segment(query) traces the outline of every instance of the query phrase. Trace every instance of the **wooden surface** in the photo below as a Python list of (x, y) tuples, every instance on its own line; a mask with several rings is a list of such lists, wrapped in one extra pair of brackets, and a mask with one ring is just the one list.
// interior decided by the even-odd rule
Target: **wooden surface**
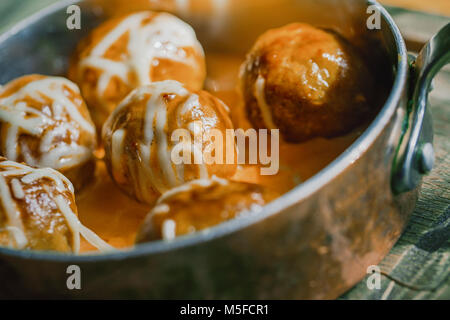
[[(404, 234), (385, 259), (380, 263), (381, 273), (381, 289), (368, 290), (366, 278), (344, 295), (340, 299), (450, 299), (450, 156), (450, 67), (439, 74), (438, 78), (435, 82), (435, 88), (430, 97), (430, 104), (432, 109), (435, 134), (436, 164), (431, 174), (425, 178), (420, 198), (412, 218)], [(432, 16), (394, 8), (390, 8), (405, 37), (415, 43), (424, 42), (443, 25), (450, 22), (450, 18)], [(28, 15), (55, 0), (41, 0), (37, 1), (29, 0), (0, 0), (0, 31), (4, 30), (14, 22)], [(383, 3), (417, 9), (440, 14), (450, 16), (450, 0), (382, 0)]]

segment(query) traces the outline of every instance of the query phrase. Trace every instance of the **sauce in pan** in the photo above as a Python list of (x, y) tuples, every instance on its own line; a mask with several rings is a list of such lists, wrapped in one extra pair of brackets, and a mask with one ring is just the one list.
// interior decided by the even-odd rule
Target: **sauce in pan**
[[(83, 72), (76, 68), (69, 68), (68, 76), (102, 98), (110, 97), (104, 85), (120, 96), (104, 109), (95, 108), (97, 96), (91, 102), (82, 86), (81, 91), (94, 119), (99, 118), (96, 128), (98, 134), (104, 121), (117, 104), (133, 88), (151, 81), (178, 80), (192, 85), (193, 71), (200, 71), (194, 91), (201, 87), (205, 74), (203, 55), (205, 49), (206, 76), (203, 89), (224, 101), (230, 110), (230, 116), (235, 129), (245, 130), (258, 127), (281, 127), (279, 123), (275, 126), (269, 121), (262, 126), (255, 121), (255, 115), (250, 106), (248, 94), (244, 93), (248, 111), (244, 111), (244, 100), (239, 91), (239, 76), (245, 53), (252, 53), (251, 44), (267, 30), (300, 21), (326, 28), (335, 29), (360, 50), (368, 68), (352, 68), (361, 71), (357, 81), (348, 81), (343, 77), (342, 86), (337, 86), (337, 96), (344, 105), (331, 105), (336, 110), (359, 108), (355, 101), (347, 99), (343, 91), (364, 82), (373, 94), (366, 100), (373, 102), (373, 106), (381, 106), (392, 83), (388, 81), (391, 70), (384, 55), (374, 49), (383, 47), (376, 35), (367, 37), (360, 27), (366, 28), (365, 21), (354, 19), (341, 12), (333, 17), (323, 14), (325, 7), (313, 0), (305, 0), (297, 7), (289, 0), (276, 0), (277, 14), (273, 14), (274, 0), (254, 0), (245, 2), (234, 0), (160, 0), (152, 1), (152, 9), (147, 0), (126, 1), (120, 0), (109, 0), (103, 13), (111, 17), (141, 10), (155, 9), (174, 13), (193, 27), (199, 40), (198, 45), (191, 28), (180, 22), (173, 22), (177, 28), (166, 30), (160, 27), (177, 18), (164, 18), (155, 25), (147, 27), (158, 35), (158, 41), (149, 46), (163, 49), (156, 55), (160, 60), (145, 59), (143, 44), (144, 32), (138, 32), (137, 41), (126, 28), (146, 26), (148, 14), (139, 14), (140, 19), (127, 20), (112, 28), (113, 37), (106, 36), (106, 44), (96, 46), (100, 60), (95, 60), (91, 66), (82, 54), (79, 63), (93, 67), (94, 72)], [(105, 247), (113, 246), (118, 249), (132, 248), (148, 213), (153, 209), (152, 205), (141, 203), (129, 196), (118, 187), (108, 173), (104, 161), (105, 151), (99, 149), (90, 163), (96, 162), (95, 176), (89, 184), (75, 192), (79, 218), (83, 226), (91, 230), (107, 243), (100, 243)], [(294, 90), (299, 90), (298, 74), (306, 74), (304, 66), (311, 64), (311, 77), (302, 81), (300, 86), (312, 86), (308, 93), (314, 97), (314, 79), (334, 78), (329, 75), (331, 63), (321, 67), (320, 58), (335, 60), (342, 55), (329, 55), (326, 47), (318, 47), (317, 53), (301, 57), (305, 64), (296, 69), (286, 62), (291, 58), (290, 53), (302, 51), (295, 47), (290, 51), (283, 48), (291, 42), (287, 39), (275, 51), (270, 43), (253, 64), (248, 61), (242, 77), (246, 89), (254, 87), (254, 97), (260, 106), (260, 117), (265, 120), (269, 103), (274, 111), (279, 104), (277, 117), (280, 122), (291, 119), (291, 128), (310, 128), (296, 112), (286, 112), (286, 101), (295, 105), (298, 97), (290, 94), (293, 90), (278, 90), (291, 83)], [(279, 160), (277, 173), (273, 175), (261, 175), (262, 164), (239, 164), (230, 181), (258, 184), (278, 194), (283, 194), (312, 177), (329, 164), (355, 141), (367, 126), (368, 121), (361, 119), (357, 124), (345, 127), (352, 131), (334, 138), (314, 138), (306, 142), (294, 143), (283, 142), (281, 135), (279, 141)], [(281, 77), (267, 76), (269, 67), (256, 71), (255, 83), (245, 81), (245, 73), (254, 66), (260, 67), (268, 57), (280, 62)], [(349, 117), (361, 118), (348, 112), (323, 124), (320, 119), (329, 118), (327, 105), (319, 113), (320, 103), (312, 103), (311, 114), (318, 114), (319, 127), (327, 128)], [(180, 63), (166, 55), (174, 49), (178, 52), (196, 51), (194, 68), (182, 58), (181, 65), (185, 64), (184, 72), (180, 71)], [(96, 252), (98, 248), (81, 237), (80, 253)], [(91, 177), (90, 173), (83, 166), (70, 180), (84, 176)], [(171, 31), (179, 36), (175, 44), (165, 38), (165, 31)], [(187, 200), (195, 212), (209, 212), (197, 210), (197, 204), (190, 195)], [(123, 73), (125, 68), (126, 74), (121, 81), (109, 81)], [(363, 9), (352, 6), (342, 6), (351, 12)], [(139, 58), (135, 61), (121, 61), (130, 55)], [(306, 36), (299, 44), (314, 42)], [(295, 80), (290, 83), (286, 73), (292, 73)], [(87, 79), (77, 79), (78, 74), (87, 75)], [(326, 89), (334, 85), (324, 80)], [(168, 70), (184, 77), (175, 78)], [(186, 34), (191, 36), (189, 43), (185, 43)], [(97, 32), (94, 36), (101, 38), (105, 34)], [(98, 81), (100, 89), (90, 86)], [(108, 68), (99, 68), (106, 60)], [(348, 130), (342, 130), (338, 133), (324, 136), (335, 136)], [(270, 91), (279, 93), (268, 98)], [(139, 83), (134, 83), (140, 76), (144, 75)], [(192, 50), (200, 46), (201, 42), (203, 50)], [(322, 67), (325, 77), (318, 71)], [(344, 76), (349, 70), (342, 68)], [(271, 84), (273, 78), (281, 80)], [(165, 133), (165, 127), (161, 126), (160, 131)], [(187, 33), (177, 33), (184, 28)], [(160, 61), (166, 61), (169, 66), (165, 65)], [(247, 112), (252, 123), (247, 120)], [(375, 81), (369, 81), (372, 76)]]
[[(97, 165), (95, 182), (77, 194), (77, 201), (79, 217), (83, 224), (94, 231), (104, 240), (116, 248), (125, 248), (133, 246), (137, 232), (147, 213), (151, 210), (151, 206), (139, 203), (122, 192), (110, 178), (102, 161), (98, 160)], [(277, 175), (261, 175), (259, 165), (241, 165), (231, 180), (258, 183), (284, 193), (311, 177), (322, 169), (332, 161), (341, 153), (359, 136), (363, 129), (361, 128), (341, 137), (330, 139), (317, 138), (301, 144), (287, 144), (280, 140), (279, 169)], [(245, 117), (240, 96), (237, 89), (239, 68), (243, 61), (241, 57), (229, 55), (210, 53), (206, 55), (208, 75), (204, 86), (207, 90), (221, 99), (230, 107), (234, 126), (245, 130), (251, 127)], [(96, 249), (87, 242), (82, 240), (80, 252), (89, 252)]]

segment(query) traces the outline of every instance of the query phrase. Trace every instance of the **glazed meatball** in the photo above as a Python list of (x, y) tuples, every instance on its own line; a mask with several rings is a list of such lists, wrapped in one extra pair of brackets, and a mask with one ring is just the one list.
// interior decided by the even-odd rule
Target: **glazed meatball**
[[(205, 91), (190, 91), (177, 81), (168, 80), (154, 83), (135, 90), (116, 108), (103, 127), (103, 143), (105, 147), (105, 160), (109, 171), (114, 181), (128, 194), (143, 202), (151, 204), (164, 192), (187, 181), (216, 175), (220, 177), (230, 177), (236, 170), (236, 154), (234, 141), (230, 144), (215, 143), (212, 133), (221, 135), (225, 141), (226, 129), (233, 129), (227, 107), (217, 98)], [(234, 161), (226, 161), (225, 157), (231, 153)]]
[(72, 183), (60, 173), (52, 169), (46, 168), (35, 169), (0, 157), (0, 246), (4, 246), (19, 249), (50, 250), (64, 252), (78, 252), (80, 245), (80, 224), (77, 217), (77, 208), (75, 202)]
[(28, 75), (16, 79), (0, 88), (0, 154), (12, 161), (24, 162), (34, 167), (50, 167), (59, 171), (68, 177), (78, 190), (92, 177), (95, 165), (93, 153), (96, 147), (96, 131), (85, 103), (76, 85), (65, 78), (38, 75)]
[(373, 81), (369, 72), (357, 50), (345, 39), (333, 31), (322, 30), (306, 24), (296, 23), (276, 29), (270, 30), (260, 36), (251, 50), (241, 68), (241, 85), (247, 117), (256, 128), (279, 129), (284, 140), (290, 142), (301, 142), (316, 137), (332, 137), (349, 132), (368, 118), (374, 111), (370, 104)]
[(79, 85), (90, 109), (93, 119), (99, 131), (108, 116), (128, 93), (139, 86), (148, 84), (155, 81), (172, 80), (180, 81), (193, 90), (198, 90), (202, 88), (206, 73), (203, 48), (197, 39), (194, 30), (187, 24), (170, 14), (144, 11), (109, 20), (94, 29), (88, 37), (81, 41), (71, 60), (68, 77)]
[(243, 217), (258, 213), (264, 205), (276, 198), (278, 194), (259, 185), (231, 181), (214, 177), (207, 180), (195, 180), (169, 191), (161, 196), (156, 205), (147, 216), (137, 236), (137, 242), (143, 242), (160, 239), (170, 240), (177, 236), (188, 234), (214, 226), (228, 220), (239, 217)]

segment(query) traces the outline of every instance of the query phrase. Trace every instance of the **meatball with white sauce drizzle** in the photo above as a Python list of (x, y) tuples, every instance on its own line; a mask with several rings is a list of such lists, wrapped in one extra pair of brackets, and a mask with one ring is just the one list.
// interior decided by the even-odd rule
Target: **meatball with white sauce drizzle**
[(178, 236), (189, 234), (210, 228), (223, 222), (233, 219), (246, 217), (259, 214), (263, 207), (278, 196), (277, 192), (260, 185), (226, 180), (214, 176), (210, 179), (194, 180), (171, 190), (161, 196), (155, 206), (147, 216), (137, 236), (138, 243), (161, 239), (172, 240)]
[(78, 220), (73, 186), (70, 181), (59, 172), (49, 168), (34, 168), (0, 157), (0, 246), (18, 249), (25, 249), (79, 253), (80, 247), (80, 236), (82, 236), (90, 243), (101, 251), (108, 251), (114, 249)]
[[(208, 178), (214, 175), (224, 178), (230, 177), (236, 172), (236, 147), (233, 139), (226, 141), (227, 129), (233, 130), (228, 108), (222, 101), (205, 91), (190, 91), (177, 81), (166, 80), (138, 88), (127, 97), (109, 117), (103, 128), (103, 142), (105, 149), (105, 160), (110, 174), (119, 187), (127, 193), (142, 202), (153, 204), (161, 194), (188, 181)], [(213, 133), (223, 138), (212, 139)], [(227, 162), (226, 157), (233, 160)]]
[(12, 161), (23, 162), (31, 166), (40, 167), (50, 167), (63, 173), (74, 184), (76, 191), (80, 189), (92, 178), (95, 166), (95, 161), (93, 153), (96, 148), (97, 139), (95, 128), (86, 105), (76, 85), (65, 78), (33, 74), (17, 78), (0, 88), (0, 155)]
[(346, 39), (334, 31), (321, 29), (302, 23), (294, 23), (283, 27), (267, 31), (258, 38), (241, 68), (241, 85), (247, 117), (255, 128), (279, 129), (284, 141), (296, 143), (319, 137), (332, 138), (349, 132), (366, 121), (376, 110), (373, 105), (374, 80), (359, 51)]
[(137, 87), (157, 81), (170, 80), (177, 80), (194, 90), (201, 89), (206, 76), (206, 69), (203, 48), (197, 39), (194, 31), (191, 26), (169, 13), (160, 13), (149, 11), (143, 11), (108, 20), (93, 30), (90, 35), (81, 41), (71, 60), (68, 77), (79, 85), (91, 112), (95, 124), (100, 131), (105, 120), (127, 94)]

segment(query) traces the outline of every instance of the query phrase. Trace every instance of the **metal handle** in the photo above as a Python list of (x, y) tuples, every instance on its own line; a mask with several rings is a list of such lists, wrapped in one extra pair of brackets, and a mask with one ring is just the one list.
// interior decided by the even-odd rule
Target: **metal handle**
[(432, 81), (435, 76), (442, 67), (450, 62), (450, 22), (434, 36), (421, 51), (412, 65), (412, 80), (411, 85), (412, 93), (408, 105), (408, 111), (406, 120), (404, 127), (405, 129), (402, 135), (393, 164), (392, 187), (394, 193), (400, 193), (412, 190), (420, 183), (422, 175), (429, 173), (434, 165), (433, 132), (432, 126), (431, 111), (427, 108), (428, 100), (428, 94), (430, 90)]

